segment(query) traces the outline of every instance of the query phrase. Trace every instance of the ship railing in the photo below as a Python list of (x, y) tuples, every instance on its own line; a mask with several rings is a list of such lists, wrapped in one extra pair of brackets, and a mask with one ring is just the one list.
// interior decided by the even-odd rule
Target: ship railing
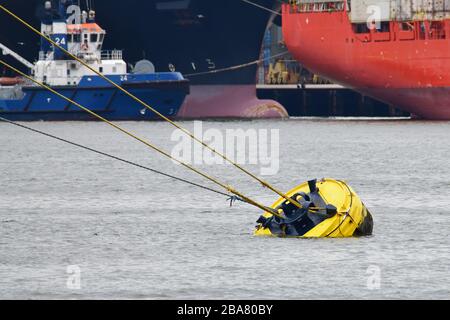
[(123, 51), (121, 50), (103, 50), (105, 51), (101, 51), (100, 56), (101, 54), (101, 60), (122, 60), (123, 58)]
[[(1, 87), (0, 85), (1, 90), (0, 91), (0, 99), (3, 100), (20, 100), (24, 98), (25, 94), (22, 89), (22, 85), (23, 86), (28, 84), (24, 81), (23, 83), (10, 87)], [(29, 86), (33, 85), (34, 84), (29, 84)]]
[[(105, 50), (97, 53), (95, 52), (87, 52), (83, 50), (74, 50), (73, 49), (72, 54), (76, 55), (79, 58), (83, 59), (91, 57), (92, 60), (92, 58), (102, 60), (122, 60), (123, 58), (123, 51), (121, 50)], [(53, 56), (54, 56), (53, 52), (49, 52), (41, 51), (39, 53), (39, 60), (42, 61), (46, 61), (53, 60)]]
[[(29, 79), (25, 78), (20, 79), (22, 80), (20, 84), (19, 83), (19, 87), (22, 86), (31, 86), (35, 85), (35, 83)], [(30, 74), (33, 76), (34, 76), (34, 74)]]
[(268, 67), (262, 66), (260, 77), (258, 81), (260, 85), (290, 85), (294, 84), (317, 85), (329, 85), (333, 83), (310, 72), (301, 65), (295, 60), (288, 57), (279, 59), (275, 60), (268, 65)]
[(303, 13), (318, 12), (316, 13), (325, 12), (335, 12), (342, 11), (346, 8), (344, 0), (290, 0), (289, 2), (291, 9), (291, 13)]
[(353, 23), (353, 31), (355, 35), (355, 39), (364, 42), (399, 41), (430, 40), (446, 40), (450, 35), (450, 24), (447, 28), (445, 21), (411, 21), (407, 22), (403, 21), (391, 21), (389, 22), (382, 22), (379, 29), (373, 28), (369, 28), (366, 23)]

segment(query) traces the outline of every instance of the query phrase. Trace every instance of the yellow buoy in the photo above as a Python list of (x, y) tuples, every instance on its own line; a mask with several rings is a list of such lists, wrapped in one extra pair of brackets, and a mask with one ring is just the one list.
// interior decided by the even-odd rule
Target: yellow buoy
[(306, 238), (321, 238), (325, 237), (336, 238), (371, 235), (373, 231), (373, 220), (370, 213), (354, 190), (344, 182), (332, 179), (323, 179), (319, 181), (313, 180), (302, 184), (287, 193), (289, 197), (299, 202), (304, 207), (300, 209), (282, 198), (270, 207), (279, 213), (278, 217), (268, 211), (257, 221), (258, 225), (255, 232), (255, 236), (293, 237)]

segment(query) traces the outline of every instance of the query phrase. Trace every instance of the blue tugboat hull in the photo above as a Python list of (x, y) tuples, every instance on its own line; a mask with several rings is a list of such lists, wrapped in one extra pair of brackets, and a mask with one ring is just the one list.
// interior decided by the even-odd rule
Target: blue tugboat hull
[[(116, 88), (111, 84), (97, 76), (85, 76), (77, 86), (60, 86), (51, 88), (59, 93), (109, 120), (116, 121), (142, 121), (161, 120), (158, 116), (130, 97)], [(75, 121), (96, 120), (93, 116), (62, 98), (41, 87), (22, 87), (23, 97), (19, 99), (7, 100), (0, 100), (0, 116), (13, 121)], [(109, 78), (165, 116), (172, 118), (176, 117), (180, 108), (189, 92), (189, 82), (177, 73), (157, 73), (138, 75), (110, 76)]]

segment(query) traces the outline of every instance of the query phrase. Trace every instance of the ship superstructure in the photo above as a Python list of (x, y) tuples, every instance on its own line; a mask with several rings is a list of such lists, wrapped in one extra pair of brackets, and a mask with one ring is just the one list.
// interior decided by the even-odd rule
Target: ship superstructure
[[(127, 63), (122, 59), (122, 50), (103, 51), (102, 48), (106, 33), (95, 21), (95, 10), (90, 10), (89, 12), (83, 11), (80, 16), (72, 19), (79, 20), (77, 24), (69, 24), (66, 20), (66, 10), (70, 11), (70, 7), (62, 6), (58, 16), (53, 19), (46, 19), (42, 21), (41, 28), (41, 32), (50, 38), (68, 51), (84, 61), (91, 67), (107, 75), (123, 75), (127, 73)], [(52, 85), (78, 85), (82, 78), (87, 75), (96, 75), (76, 61), (67, 58), (65, 54), (60, 49), (52, 47), (44, 38), (41, 43), (41, 49), (38, 62), (33, 66), (33, 72), (37, 80)], [(51, 4), (46, 2), (47, 10), (51, 10)], [(60, 19), (61, 16), (65, 18)]]

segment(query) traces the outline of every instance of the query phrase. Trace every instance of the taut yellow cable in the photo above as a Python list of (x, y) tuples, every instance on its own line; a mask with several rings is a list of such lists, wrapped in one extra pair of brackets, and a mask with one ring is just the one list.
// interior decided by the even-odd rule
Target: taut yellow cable
[(109, 125), (150, 148), (168, 158), (176, 162), (199, 175), (221, 187), (233, 194), (241, 198), (246, 202), (264, 211), (269, 212), (281, 218), (283, 217), (274, 210), (259, 203), (244, 195), (230, 186), (205, 173), (186, 163), (175, 158), (164, 150), (141, 138), (127, 130), (115, 124), (80, 104), (61, 94), (50, 87), (38, 81), (2, 60), (0, 58), (0, 64), (8, 68), (39, 86), (49, 91), (59, 97), (67, 101), (101, 121)]
[(140, 104), (157, 115), (164, 120), (183, 132), (195, 141), (199, 143), (209, 150), (216, 154), (235, 167), (251, 177), (267, 188), (279, 195), (299, 208), (302, 208), (302, 205), (294, 199), (290, 198), (284, 193), (277, 189), (267, 182), (263, 180), (227, 157), (196, 137), (194, 134), (174, 122), (140, 99), (108, 78), (104, 75), (87, 64), (82, 60), (71, 53), (47, 36), (38, 30), (21, 18), (6, 8), (2, 5), (0, 5), (0, 9), (24, 25), (29, 29), (40, 36), (59, 49), (67, 55), (81, 64), (97, 75)]

